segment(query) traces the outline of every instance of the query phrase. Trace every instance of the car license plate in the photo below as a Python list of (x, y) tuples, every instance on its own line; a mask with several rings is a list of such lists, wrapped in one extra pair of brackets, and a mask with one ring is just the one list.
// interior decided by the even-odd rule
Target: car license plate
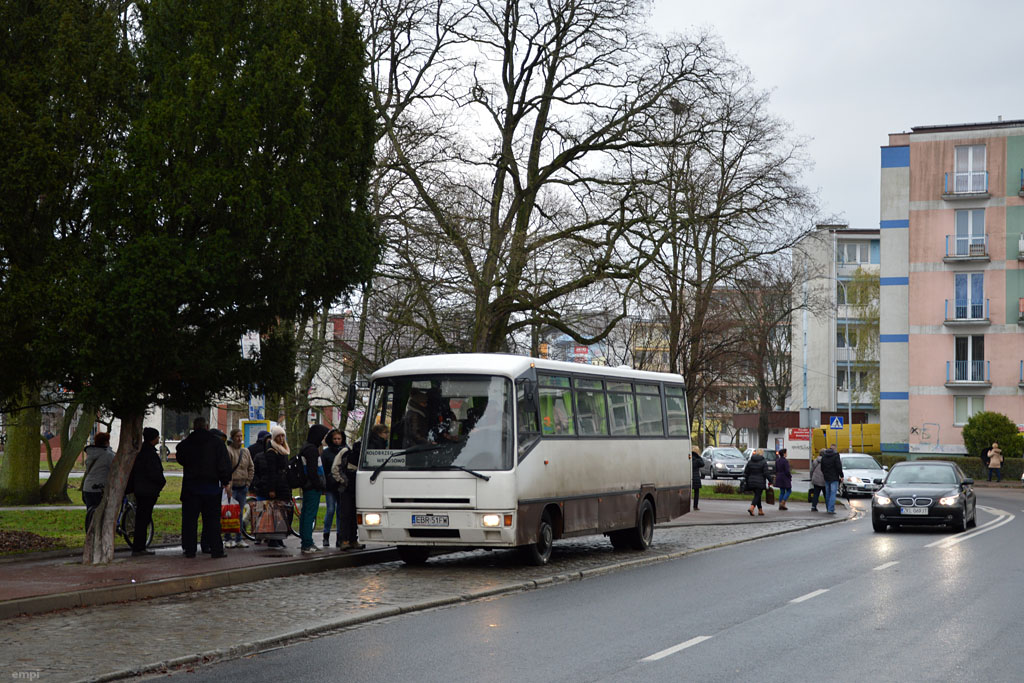
[(412, 517), (412, 526), (419, 526), (445, 527), (449, 526), (449, 515), (433, 514), (414, 514)]
[(901, 514), (906, 515), (928, 515), (928, 507), (901, 507)]

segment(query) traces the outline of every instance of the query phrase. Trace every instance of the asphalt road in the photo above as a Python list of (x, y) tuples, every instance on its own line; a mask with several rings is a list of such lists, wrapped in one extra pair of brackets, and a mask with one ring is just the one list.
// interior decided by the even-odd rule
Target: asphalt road
[(1020, 543), (1024, 498), (1019, 491), (981, 490), (977, 529), (961, 534), (929, 529), (873, 533), (868, 515), (859, 520), (694, 554), (677, 560), (532, 591), (391, 618), (250, 657), (198, 669), (188, 680), (419, 681), (726, 681), (881, 680), (1019, 681), (1020, 588), (1024, 583), (1024, 549)]

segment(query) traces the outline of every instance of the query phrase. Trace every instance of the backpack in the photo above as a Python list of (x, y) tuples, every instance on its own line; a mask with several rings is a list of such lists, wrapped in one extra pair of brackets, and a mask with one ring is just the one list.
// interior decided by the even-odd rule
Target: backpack
[(289, 459), (286, 472), (287, 485), (291, 488), (300, 488), (305, 486), (307, 482), (307, 474), (305, 464), (300, 454), (296, 454)]

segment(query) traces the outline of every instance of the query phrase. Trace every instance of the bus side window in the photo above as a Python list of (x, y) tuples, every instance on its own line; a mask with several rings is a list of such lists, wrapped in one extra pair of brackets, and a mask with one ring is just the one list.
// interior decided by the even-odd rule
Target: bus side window
[(536, 404), (532, 397), (528, 396), (526, 383), (517, 382), (516, 388), (518, 431), (518, 450), (521, 457), (539, 437), (540, 433)]
[(572, 396), (568, 377), (552, 376), (540, 376), (539, 381), (538, 395), (541, 417), (541, 427), (543, 435), (575, 435)]

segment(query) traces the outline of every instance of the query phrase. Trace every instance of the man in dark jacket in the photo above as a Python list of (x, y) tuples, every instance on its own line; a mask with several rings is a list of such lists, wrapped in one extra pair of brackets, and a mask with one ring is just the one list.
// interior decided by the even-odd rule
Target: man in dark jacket
[(691, 454), (692, 482), (692, 486), (693, 510), (699, 510), (699, 498), (702, 485), (701, 476), (701, 469), (706, 465), (697, 450), (693, 450)]
[(154, 551), (147, 550), (148, 528), (152, 519), (152, 513), (160, 493), (166, 484), (160, 457), (156, 447), (159, 442), (159, 431), (153, 428), (144, 428), (143, 433), (143, 445), (135, 460), (130, 477), (131, 484), (136, 500), (135, 532), (132, 544), (132, 556), (155, 555)]
[(213, 558), (226, 557), (220, 532), (221, 490), (230, 483), (231, 473), (230, 461), (224, 441), (211, 433), (206, 418), (199, 417), (194, 420), (192, 433), (177, 445), (177, 459), (183, 469), (181, 500), (182, 504), (182, 546), (185, 557), (196, 557), (197, 528), (199, 516), (202, 515), (203, 524), (202, 543), (204, 550), (209, 550)]
[(305, 469), (306, 480), (303, 486), (303, 495), (300, 519), (300, 530), (301, 552), (306, 553), (313, 553), (321, 550), (313, 543), (313, 533), (322, 493), (326, 486), (325, 478), (320, 458), (323, 441), (330, 429), (322, 424), (315, 424), (310, 427), (307, 435), (307, 439), (299, 454)]
[(841, 459), (839, 454), (835, 449), (829, 448), (825, 452), (821, 459), (821, 471), (825, 481), (826, 509), (829, 514), (835, 514), (835, 504), (839, 483), (842, 480), (843, 474)]

